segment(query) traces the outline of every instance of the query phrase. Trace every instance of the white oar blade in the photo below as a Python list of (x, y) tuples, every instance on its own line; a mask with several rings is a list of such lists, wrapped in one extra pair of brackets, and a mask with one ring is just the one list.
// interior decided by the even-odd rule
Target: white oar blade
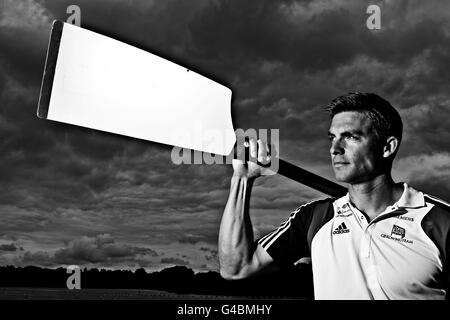
[(228, 156), (235, 143), (235, 136), (231, 116), (231, 90), (221, 84), (153, 54), (107, 37), (57, 20), (53, 25), (38, 110), (38, 116), (47, 119), (137, 138), (180, 147)]

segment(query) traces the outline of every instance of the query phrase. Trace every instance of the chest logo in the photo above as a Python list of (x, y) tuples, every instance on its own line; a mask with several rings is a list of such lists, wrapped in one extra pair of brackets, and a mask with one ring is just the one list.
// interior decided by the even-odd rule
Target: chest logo
[(344, 222), (340, 224), (333, 232), (333, 234), (338, 234), (349, 233), (350, 231), (347, 227)]
[(398, 239), (403, 239), (405, 236), (405, 229), (394, 224), (391, 233), (391, 237), (400, 238)]
[(352, 215), (353, 213), (349, 205), (350, 204), (345, 203), (342, 207), (338, 208), (337, 215), (339, 215), (341, 217), (347, 217)]
[(406, 232), (405, 228), (403, 228), (399, 226), (394, 224), (392, 228), (391, 233), (390, 235), (386, 234), (381, 234), (381, 237), (389, 239), (394, 240), (401, 242), (412, 244), (414, 242), (411, 240), (405, 239)]

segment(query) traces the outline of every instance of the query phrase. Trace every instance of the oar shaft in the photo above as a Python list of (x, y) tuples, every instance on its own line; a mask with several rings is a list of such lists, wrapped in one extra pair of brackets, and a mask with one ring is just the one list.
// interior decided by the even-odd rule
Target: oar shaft
[(303, 184), (314, 189), (335, 197), (340, 197), (346, 194), (347, 190), (346, 188), (332, 181), (326, 179), (320, 176), (310, 172), (286, 161), (279, 159), (279, 166), (278, 173), (286, 177)]

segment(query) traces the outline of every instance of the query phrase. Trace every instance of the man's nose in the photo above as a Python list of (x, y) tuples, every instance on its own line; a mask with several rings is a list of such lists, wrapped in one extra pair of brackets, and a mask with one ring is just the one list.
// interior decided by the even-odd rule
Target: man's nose
[(332, 141), (331, 140), (330, 154), (333, 155), (342, 154), (344, 153), (344, 149), (342, 145), (342, 140), (337, 138)]

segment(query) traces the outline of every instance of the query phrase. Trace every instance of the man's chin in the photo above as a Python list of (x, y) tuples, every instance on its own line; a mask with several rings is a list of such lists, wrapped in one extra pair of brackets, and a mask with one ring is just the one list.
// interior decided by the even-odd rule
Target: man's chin
[(351, 182), (347, 179), (343, 178), (336, 178), (335, 180), (338, 182), (343, 183), (347, 183), (347, 184)]
[(335, 180), (340, 183), (344, 183), (346, 184), (353, 185), (365, 182), (370, 180), (360, 178), (362, 177), (357, 177), (348, 175), (344, 176), (345, 175), (337, 175), (339, 174), (335, 175)]
[(343, 174), (340, 172), (335, 173), (335, 180), (341, 183), (351, 183), (352, 180), (350, 176), (348, 175)]

